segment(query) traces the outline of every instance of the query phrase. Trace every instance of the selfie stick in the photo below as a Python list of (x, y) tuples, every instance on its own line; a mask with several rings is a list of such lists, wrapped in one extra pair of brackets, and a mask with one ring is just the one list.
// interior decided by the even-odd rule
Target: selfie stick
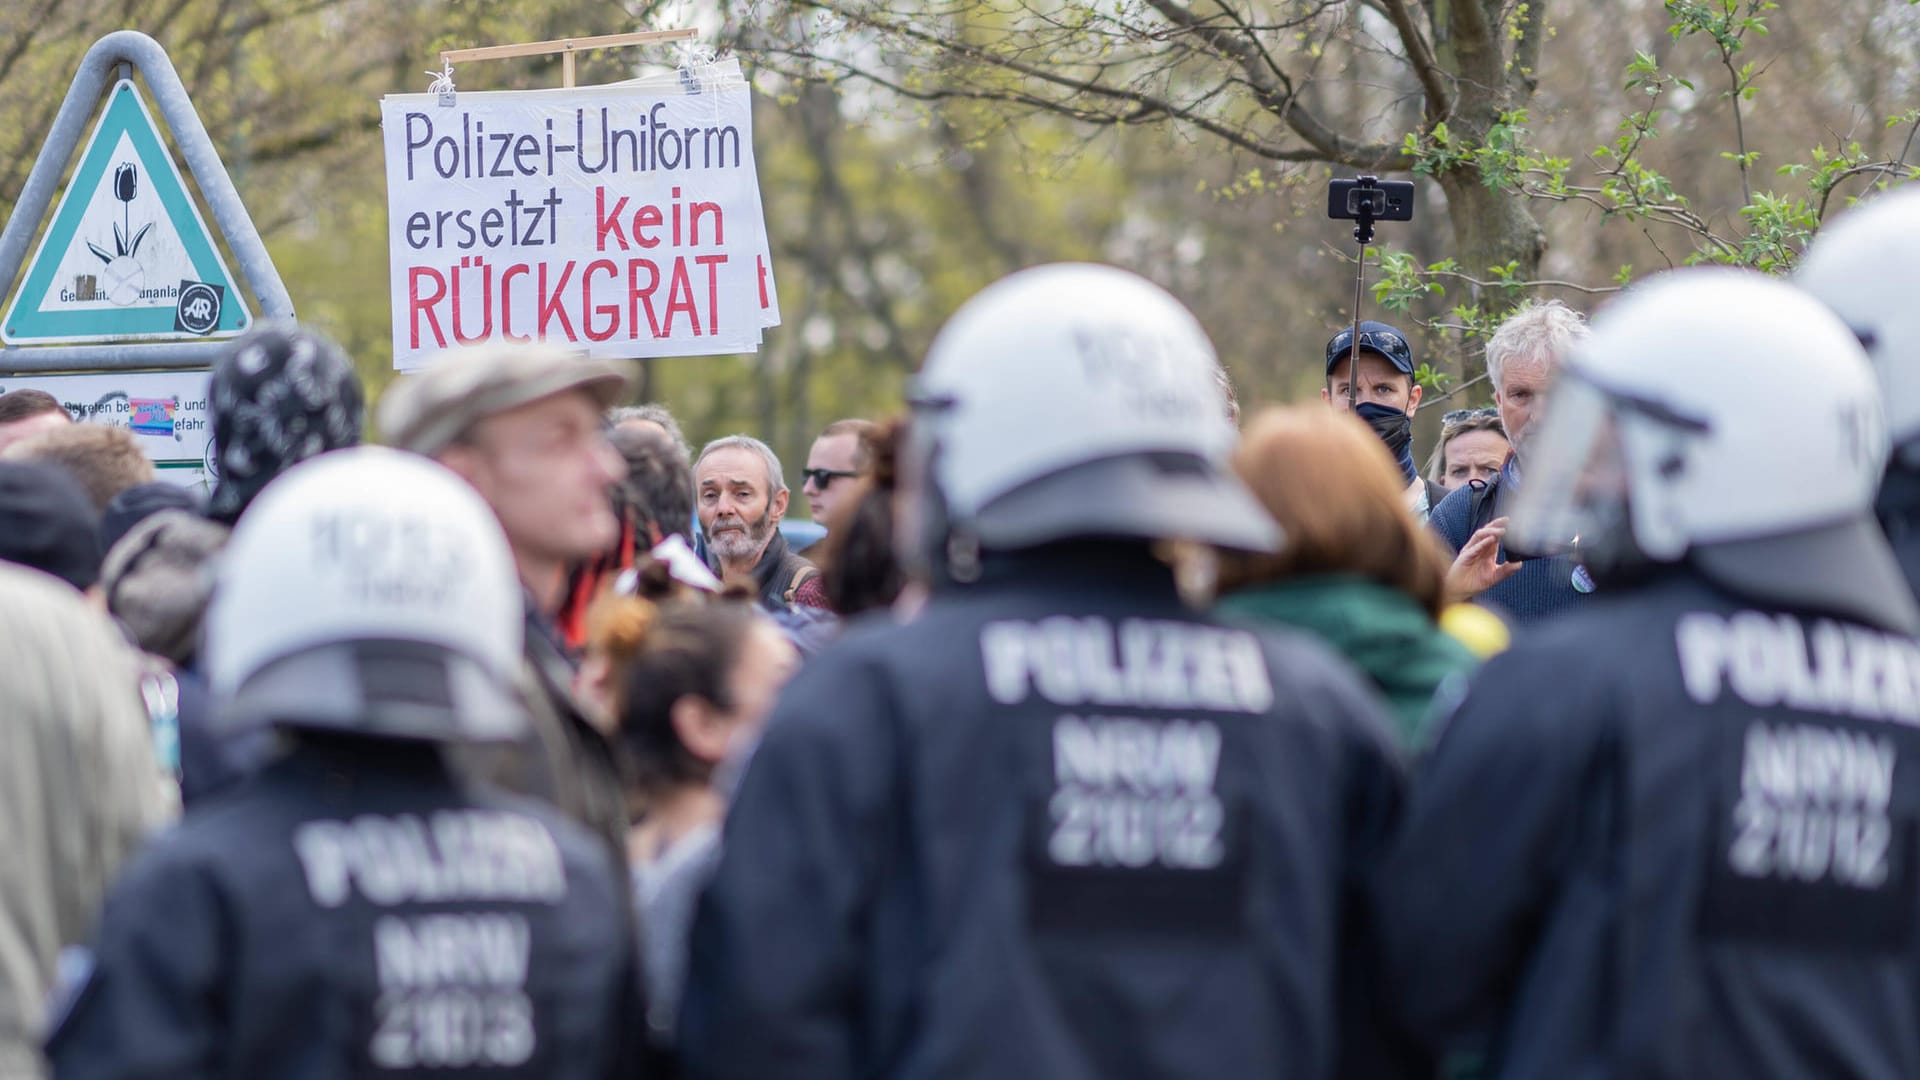
[[(1360, 352), (1359, 330), (1361, 305), (1364, 293), (1364, 263), (1366, 248), (1374, 241), (1374, 223), (1372, 199), (1362, 199), (1356, 209), (1353, 235), (1359, 246), (1356, 268), (1355, 296), (1354, 300), (1349, 373), (1349, 411), (1357, 411), (1358, 359)], [(1377, 177), (1366, 175), (1358, 178), (1357, 190), (1374, 189), (1377, 184)]]

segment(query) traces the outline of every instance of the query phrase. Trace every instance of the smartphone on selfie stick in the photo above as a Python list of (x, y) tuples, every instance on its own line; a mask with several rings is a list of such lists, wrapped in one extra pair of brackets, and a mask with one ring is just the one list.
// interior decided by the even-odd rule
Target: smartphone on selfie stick
[(1410, 181), (1379, 180), (1376, 176), (1364, 175), (1357, 178), (1334, 178), (1329, 181), (1327, 214), (1330, 219), (1355, 221), (1353, 235), (1360, 248), (1356, 264), (1356, 281), (1352, 316), (1351, 351), (1348, 394), (1350, 411), (1357, 406), (1360, 311), (1364, 295), (1364, 264), (1366, 249), (1374, 240), (1374, 224), (1379, 221), (1411, 221), (1414, 213), (1414, 184)]

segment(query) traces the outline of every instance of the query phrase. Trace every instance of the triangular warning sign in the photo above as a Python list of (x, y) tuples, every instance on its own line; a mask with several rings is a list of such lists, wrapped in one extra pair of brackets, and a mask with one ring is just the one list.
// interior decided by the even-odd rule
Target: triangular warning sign
[(131, 81), (122, 79), (111, 89), (106, 107), (81, 153), (80, 160), (0, 327), (0, 341), (9, 345), (221, 337), (235, 335), (252, 323), (251, 315), (143, 100)]

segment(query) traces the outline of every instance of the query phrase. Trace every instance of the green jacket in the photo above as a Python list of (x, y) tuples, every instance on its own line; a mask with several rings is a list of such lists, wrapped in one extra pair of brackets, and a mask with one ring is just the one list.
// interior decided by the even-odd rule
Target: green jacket
[(1329, 575), (1256, 585), (1220, 598), (1217, 609), (1223, 614), (1253, 622), (1285, 625), (1317, 635), (1369, 677), (1387, 702), (1404, 747), (1418, 748), (1435, 692), (1449, 679), (1470, 672), (1479, 662), (1465, 646), (1443, 633), (1410, 595), (1355, 575)]

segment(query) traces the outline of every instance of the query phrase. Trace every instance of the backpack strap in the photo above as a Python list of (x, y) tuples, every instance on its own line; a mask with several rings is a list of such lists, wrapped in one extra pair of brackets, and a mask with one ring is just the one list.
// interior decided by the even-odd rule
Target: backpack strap
[(790, 562), (799, 565), (790, 567), (790, 576), (786, 586), (782, 593), (782, 600), (789, 607), (793, 607), (798, 589), (808, 581), (818, 576), (820, 572), (817, 566), (798, 557), (789, 555)]

